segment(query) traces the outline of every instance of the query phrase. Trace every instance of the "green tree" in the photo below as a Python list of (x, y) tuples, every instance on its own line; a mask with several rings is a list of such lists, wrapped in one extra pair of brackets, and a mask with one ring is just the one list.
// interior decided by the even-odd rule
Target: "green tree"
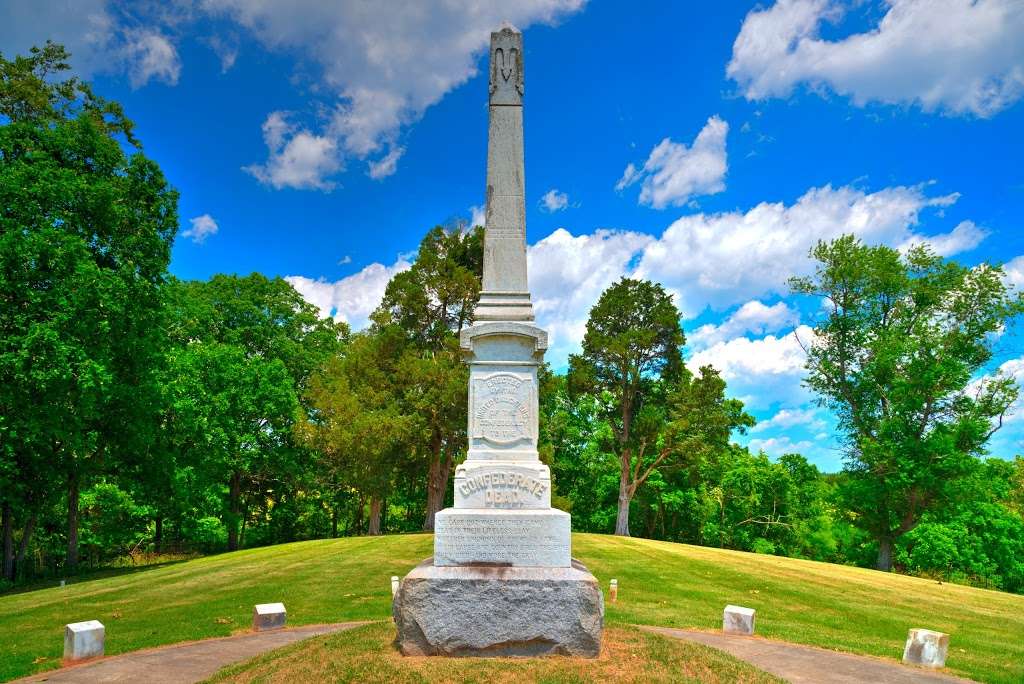
[(310, 408), (302, 403), (313, 373), (341, 352), (348, 327), (322, 318), (285, 280), (254, 274), (246, 277), (217, 275), (208, 282), (175, 283), (170, 327), (178, 344), (170, 356), (166, 382), (168, 421), (179, 449), (179, 465), (192, 464), (197, 473), (226, 487), (226, 518), (229, 550), (239, 549), (250, 502), (254, 502), (309, 465), (313, 456), (294, 441), (294, 425), (301, 412)]
[(381, 304), (373, 315), (374, 326), (380, 331), (388, 329), (404, 338), (405, 344), (396, 353), (400, 358), (395, 367), (403, 382), (402, 399), (405, 411), (418, 417), (418, 436), (410, 447), (413, 456), (426, 461), (426, 505), (423, 530), (434, 530), (434, 514), (443, 508), (449, 480), (457, 457), (465, 451), (467, 414), (466, 393), (468, 370), (462, 362), (458, 346), (458, 333), (470, 324), (479, 295), (482, 272), (482, 229), (465, 232), (435, 227), (421, 242), (413, 268), (395, 276), (389, 283)]
[(847, 449), (845, 500), (857, 526), (871, 534), (878, 544), (876, 568), (888, 571), (892, 568), (894, 543), (920, 523), (923, 515), (945, 504), (956, 481), (968, 474), (1019, 391), (1011, 378), (997, 376), (976, 384), (971, 379), (991, 358), (994, 335), (1022, 311), (1022, 300), (1009, 291), (1000, 268), (985, 264), (969, 268), (942, 259), (923, 247), (914, 247), (904, 255), (886, 246), (869, 247), (850, 235), (828, 243), (819, 243), (810, 253), (817, 262), (815, 275), (791, 280), (792, 291), (824, 300), (829, 316), (814, 328), (814, 338), (809, 341), (806, 384), (819, 395), (819, 403), (835, 411)]
[[(53, 479), (63, 480), (67, 505), (66, 566), (72, 570), (78, 563), (79, 492), (100, 472), (113, 469), (120, 458), (145, 441), (155, 427), (155, 374), (165, 344), (159, 322), (160, 298), (177, 223), (177, 197), (154, 162), (143, 156), (120, 107), (94, 95), (84, 82), (58, 77), (69, 68), (64, 48), (50, 43), (10, 62), (0, 55), (0, 113), (7, 121), (0, 128), (0, 405), (1, 477), (18, 480), (3, 489), (3, 508), (23, 521), (21, 548), (26, 546), (40, 510), (52, 500)], [(12, 541), (5, 525), (4, 570), (10, 575)], [(127, 157), (122, 142), (134, 145), (136, 151)]]
[(731, 432), (753, 424), (753, 419), (743, 411), (742, 402), (725, 398), (725, 383), (714, 369), (705, 366), (695, 377), (682, 365), (681, 349), (685, 339), (679, 324), (680, 315), (670, 296), (659, 284), (624, 278), (604, 291), (590, 313), (581, 354), (570, 356), (569, 387), (575, 393), (587, 393), (599, 400), (602, 416), (610, 430), (608, 446), (618, 460), (619, 480), (615, 534), (629, 536), (630, 505), (637, 491), (658, 470), (677, 467), (684, 461), (703, 458), (708, 451), (726, 449)]

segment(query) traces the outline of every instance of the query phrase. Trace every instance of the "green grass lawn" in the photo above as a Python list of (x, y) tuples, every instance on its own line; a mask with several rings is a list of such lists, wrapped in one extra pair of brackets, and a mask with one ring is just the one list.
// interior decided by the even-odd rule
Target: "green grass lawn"
[(490, 684), (497, 682), (560, 684), (579, 684), (585, 682), (622, 682), (649, 684), (692, 682), (702, 684), (783, 684), (780, 680), (715, 649), (643, 632), (632, 627), (608, 627), (604, 632), (601, 656), (595, 660), (566, 657), (523, 658), (455, 658), (403, 657), (393, 645), (394, 629), (391, 623), (379, 622), (351, 631), (304, 641), (223, 670), (209, 681), (236, 684), (310, 682), (358, 682), (368, 684)]
[[(927, 627), (952, 634), (948, 666), (953, 672), (985, 682), (1024, 682), (1024, 597), (841, 566), (644, 540), (580, 534), (573, 536), (573, 555), (584, 561), (605, 587), (613, 576), (620, 582), (619, 603), (606, 606), (609, 625), (640, 624), (719, 629), (723, 605), (733, 603), (757, 608), (757, 632), (765, 636), (898, 660), (909, 627)], [(403, 575), (432, 551), (430, 535), (366, 537), (296, 543), (203, 558), (135, 573), (0, 597), (0, 681), (58, 666), (61, 654), (64, 623), (97, 618), (107, 626), (107, 654), (191, 639), (225, 635), (248, 628), (253, 603), (284, 601), (292, 624), (384, 619), (390, 615), (390, 575)]]

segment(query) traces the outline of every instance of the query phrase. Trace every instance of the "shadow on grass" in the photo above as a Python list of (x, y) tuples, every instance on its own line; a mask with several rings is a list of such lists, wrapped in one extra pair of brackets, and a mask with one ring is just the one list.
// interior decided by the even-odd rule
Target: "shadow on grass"
[(62, 580), (68, 585), (77, 584), (108, 578), (135, 574), (159, 568), (167, 567), (180, 564), (203, 556), (195, 554), (136, 564), (98, 567), (94, 568), (84, 568), (75, 573), (61, 577), (54, 576), (28, 579), (0, 592), (0, 597), (11, 596), (46, 589), (59, 587)]

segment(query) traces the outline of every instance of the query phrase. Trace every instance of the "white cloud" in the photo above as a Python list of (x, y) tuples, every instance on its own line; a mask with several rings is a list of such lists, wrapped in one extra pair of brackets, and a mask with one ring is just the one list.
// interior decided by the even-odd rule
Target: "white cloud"
[(287, 112), (274, 111), (268, 116), (262, 127), (263, 137), (270, 155), (266, 163), (247, 166), (242, 168), (263, 183), (276, 188), (314, 189), (329, 191), (335, 187), (335, 183), (327, 179), (343, 167), (333, 138), (313, 134), (309, 130), (297, 127), (289, 121)]
[(802, 440), (794, 443), (788, 436), (783, 436), (764, 439), (757, 438), (749, 440), (747, 447), (753, 452), (764, 451), (767, 455), (776, 457), (791, 453), (798, 453), (806, 456), (808, 451), (815, 449), (815, 444), (807, 440)]
[[(512, 3), (482, 3), (477, 0), (396, 0), (384, 3), (324, 2), (317, 0), (296, 0), (286, 3), (263, 0), (207, 0), (203, 6), (213, 13), (233, 19), (270, 50), (300, 53), (319, 66), (316, 87), (331, 98), (331, 119), (319, 135), (333, 140), (339, 152), (362, 160), (383, 153), (385, 160), (395, 148), (402, 128), (418, 120), (426, 109), (477, 73), (478, 59), (489, 41), (489, 33), (506, 20), (524, 29), (536, 23), (551, 24), (579, 10), (585, 0), (528, 0)], [(323, 174), (306, 187), (320, 187), (328, 181)]]
[(724, 179), (727, 171), (726, 144), (728, 124), (717, 116), (711, 116), (690, 147), (665, 138), (652, 150), (642, 169), (638, 170), (632, 163), (628, 164), (622, 177), (615, 186), (620, 191), (642, 179), (639, 202), (657, 209), (683, 205), (693, 196), (714, 194), (725, 190)]
[(176, 49), (166, 37), (155, 31), (133, 31), (128, 33), (124, 51), (124, 58), (127, 64), (127, 71), (133, 88), (139, 88), (153, 79), (163, 81), (170, 85), (176, 85), (181, 71), (181, 64)]
[(899, 246), (919, 235), (914, 230), (924, 209), (949, 206), (958, 195), (927, 196), (925, 185), (893, 187), (870, 193), (848, 186), (837, 188), (828, 185), (809, 190), (792, 205), (763, 202), (747, 211), (712, 214), (698, 213), (682, 217), (669, 226), (658, 240), (647, 246), (635, 272), (636, 276), (659, 281), (680, 295), (677, 303), (688, 317), (696, 315), (706, 306), (719, 310), (758, 297), (787, 294), (789, 276), (808, 274), (813, 265), (807, 253), (820, 240), (832, 240), (844, 234), (854, 234), (869, 243)]
[(757, 433), (772, 429), (783, 428), (790, 428), (796, 426), (806, 426), (810, 429), (820, 430), (825, 427), (825, 423), (817, 415), (816, 410), (809, 408), (783, 408), (774, 414), (770, 419), (758, 422), (749, 432)]
[(550, 213), (556, 212), (568, 208), (569, 204), (569, 199), (567, 194), (553, 188), (542, 196), (540, 203), (542, 209)]
[(394, 174), (397, 169), (397, 163), (400, 158), (405, 152), (405, 148), (401, 147), (392, 147), (384, 157), (369, 163), (368, 175), (373, 179), (378, 180)]
[(781, 330), (799, 323), (799, 313), (781, 301), (769, 307), (756, 299), (747, 302), (720, 324), (706, 324), (687, 334), (687, 343), (691, 349), (702, 349), (734, 337), (748, 333), (761, 335)]
[(575, 236), (561, 228), (528, 248), (528, 272), (535, 313), (539, 324), (548, 331), (550, 349), (546, 359), (556, 367), (563, 365), (569, 352), (576, 350), (583, 336), (588, 315), (603, 290), (628, 272), (630, 263), (635, 257), (654, 238), (641, 233), (600, 229), (589, 235)]
[(323, 317), (332, 316), (335, 320), (344, 321), (357, 330), (366, 326), (369, 316), (380, 303), (388, 283), (395, 274), (409, 269), (412, 264), (405, 256), (400, 256), (390, 267), (376, 262), (371, 264), (354, 274), (334, 282), (300, 276), (286, 276), (285, 280), (291, 284), (306, 300), (318, 308)]
[(1017, 101), (1024, 93), (1024, 13), (1018, 0), (889, 0), (887, 11), (878, 24), (867, 31), (836, 40), (823, 39), (820, 35), (823, 24), (839, 22), (844, 12), (841, 4), (827, 0), (780, 0), (768, 8), (749, 12), (735, 41), (726, 74), (737, 82), (749, 100), (788, 96), (797, 85), (802, 83), (819, 92), (827, 89), (851, 98), (858, 107), (870, 102), (920, 106), (923, 110), (990, 117)]
[(904, 251), (913, 245), (922, 244), (928, 245), (932, 251), (941, 256), (947, 257), (974, 249), (989, 235), (988, 231), (978, 226), (971, 221), (963, 221), (950, 232), (933, 236), (913, 236), (899, 248)]
[(351, 263), (352, 259), (350, 255), (345, 255), (338, 261), (338, 265), (346, 265)]
[(1024, 288), (1024, 254), (1014, 258), (1005, 264), (1003, 266), (1005, 277), (1009, 285), (1018, 289)]
[(181, 65), (176, 49), (170, 38), (160, 30), (159, 24), (171, 22), (174, 12), (158, 12), (159, 16), (140, 16), (126, 19), (136, 8), (120, 7), (113, 12), (109, 0), (78, 0), (71, 2), (0, 0), (0, 51), (10, 58), (17, 54), (27, 54), (30, 47), (43, 45), (47, 39), (63, 44), (71, 54), (71, 64), (76, 74), (88, 79), (98, 73), (115, 73), (127, 75), (133, 88), (141, 87), (155, 79), (175, 86), (180, 75)]
[(182, 237), (189, 238), (196, 244), (203, 244), (208, 237), (216, 234), (219, 230), (219, 226), (213, 217), (209, 214), (204, 214), (190, 219), (191, 227), (182, 232)]
[(474, 205), (469, 208), (471, 216), (469, 225), (472, 227), (481, 226), (485, 226), (485, 205)]

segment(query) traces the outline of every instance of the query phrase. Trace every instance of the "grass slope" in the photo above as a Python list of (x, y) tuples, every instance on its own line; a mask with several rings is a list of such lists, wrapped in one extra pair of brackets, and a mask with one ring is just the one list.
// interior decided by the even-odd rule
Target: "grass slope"
[[(927, 627), (952, 634), (949, 670), (984, 682), (1024, 682), (1024, 597), (829, 564), (636, 539), (574, 534), (574, 555), (584, 561), (605, 587), (611, 577), (620, 580), (619, 603), (607, 606), (608, 625), (639, 624), (719, 629), (722, 607), (728, 602), (757, 608), (757, 631), (765, 636), (898, 660), (909, 627)], [(130, 574), (0, 597), (0, 681), (58, 666), (61, 654), (64, 623), (97, 618), (107, 626), (107, 654), (191, 639), (225, 635), (248, 628), (253, 603), (284, 601), (292, 624), (387, 618), (390, 613), (390, 575), (403, 575), (432, 551), (430, 535), (366, 537), (296, 543), (203, 558)]]
[(393, 646), (394, 630), (392, 623), (380, 622), (352, 631), (304, 641), (221, 671), (210, 682), (285, 684), (292, 682), (358, 682), (368, 684), (491, 684), (495, 682), (562, 684), (585, 682), (623, 682), (649, 684), (690, 682), (704, 684), (784, 684), (780, 680), (717, 650), (648, 633), (629, 627), (610, 627), (605, 630), (601, 656), (595, 660), (560, 657), (531, 659), (511, 658), (458, 658), (402, 657)]

